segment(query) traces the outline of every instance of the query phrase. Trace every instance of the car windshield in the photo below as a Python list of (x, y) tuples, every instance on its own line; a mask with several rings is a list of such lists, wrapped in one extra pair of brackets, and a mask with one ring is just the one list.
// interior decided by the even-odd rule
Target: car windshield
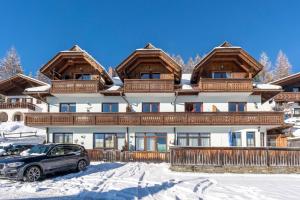
[(45, 145), (35, 145), (37, 146), (33, 146), (28, 152), (28, 155), (41, 155), (45, 154), (49, 151), (50, 147), (51, 146)]

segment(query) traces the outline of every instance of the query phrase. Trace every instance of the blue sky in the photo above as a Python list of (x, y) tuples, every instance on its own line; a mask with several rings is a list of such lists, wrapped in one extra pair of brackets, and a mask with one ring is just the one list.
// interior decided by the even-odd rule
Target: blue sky
[(280, 48), (285, 52), (293, 66), (293, 72), (300, 71), (300, 1), (294, 0), (225, 0), (184, 0), (180, 1), (154, 0), (109, 0), (105, 1), (63, 0), (41, 1), (28, 0), (24, 1), (8, 0), (0, 0), (0, 57), (4, 56), (6, 52), (11, 46), (15, 46), (21, 58), (23, 67), (27, 73), (34, 72), (55, 55), (58, 51), (70, 48), (73, 44), (77, 44), (90, 53), (101, 63), (106, 67), (117, 65), (135, 49), (143, 47), (148, 41), (172, 54), (180, 54), (186, 60), (191, 56), (198, 54), (203, 55), (225, 40), (242, 47), (257, 59), (262, 51), (266, 51), (274, 62)]

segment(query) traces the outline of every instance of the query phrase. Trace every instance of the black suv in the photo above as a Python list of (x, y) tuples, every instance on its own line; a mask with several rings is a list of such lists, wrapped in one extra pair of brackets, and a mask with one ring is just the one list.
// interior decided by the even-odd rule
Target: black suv
[(28, 156), (17, 156), (7, 157), (0, 160), (0, 177), (28, 181), (32, 182), (40, 179), (44, 175), (52, 173), (64, 171), (75, 170), (82, 171), (88, 166), (90, 162), (88, 157), (87, 152), (82, 146), (73, 144), (47, 144), (45, 145), (37, 145), (32, 147), (28, 152)]

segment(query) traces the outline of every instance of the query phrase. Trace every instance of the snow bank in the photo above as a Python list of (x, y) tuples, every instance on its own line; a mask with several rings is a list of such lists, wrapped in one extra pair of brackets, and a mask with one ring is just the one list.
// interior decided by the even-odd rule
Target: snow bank
[[(25, 126), (23, 122), (4, 122), (0, 124), (0, 143), (2, 142), (6, 142), (25, 143), (38, 144), (44, 142), (46, 138), (46, 131), (43, 129), (36, 128)], [(19, 134), (17, 133), (24, 133), (23, 136), (25, 135), (26, 136), (25, 132), (36, 132), (36, 136), (32, 136), (32, 134), (31, 134), (27, 137), (25, 137), (19, 138)], [(10, 137), (8, 138), (3, 138), (1, 133), (10, 134)]]

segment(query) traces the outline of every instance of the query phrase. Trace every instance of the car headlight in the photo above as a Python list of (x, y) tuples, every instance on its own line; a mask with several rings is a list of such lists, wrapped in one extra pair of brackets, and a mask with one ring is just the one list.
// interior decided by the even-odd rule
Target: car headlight
[(14, 162), (12, 163), (7, 163), (7, 166), (13, 168), (21, 166), (25, 163), (23, 162)]

